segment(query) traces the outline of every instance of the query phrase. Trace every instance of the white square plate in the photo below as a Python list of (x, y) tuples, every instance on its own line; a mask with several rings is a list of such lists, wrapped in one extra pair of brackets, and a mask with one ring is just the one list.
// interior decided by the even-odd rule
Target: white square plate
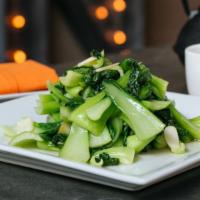
[[(9, 146), (7, 144), (5, 139), (4, 139), (2, 130), (0, 128), (0, 160), (5, 162), (42, 170), (62, 175), (93, 182), (128, 190), (138, 190), (178, 174), (182, 173), (182, 172), (200, 165), (200, 143), (198, 142), (187, 144), (187, 153), (180, 155), (171, 154), (168, 150), (158, 151), (153, 151), (146, 153), (144, 153), (136, 157), (135, 162), (131, 165), (125, 165), (103, 168), (99, 168), (88, 165), (62, 159), (52, 154), (52, 155), (44, 151), (40, 151), (33, 149), (25, 149)], [(0, 125), (8, 125), (15, 124), (22, 116), (28, 116), (32, 118), (36, 121), (44, 121), (45, 117), (37, 115), (34, 110), (36, 103), (37, 95), (33, 95), (21, 98), (0, 104)], [(200, 97), (197, 97), (169, 92), (168, 95), (169, 98), (176, 101), (177, 108), (185, 115), (188, 117), (192, 117), (200, 115)]]
[(18, 93), (4, 94), (0, 94), (0, 101), (4, 101), (13, 99), (29, 95), (34, 94), (39, 94), (44, 92), (44, 89), (43, 91), (39, 91), (25, 92)]

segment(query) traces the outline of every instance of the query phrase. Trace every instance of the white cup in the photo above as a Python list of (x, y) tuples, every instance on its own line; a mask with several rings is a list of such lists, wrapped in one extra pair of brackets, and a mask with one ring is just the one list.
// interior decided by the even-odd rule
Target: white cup
[(185, 58), (186, 74), (186, 78), (187, 86), (189, 94), (194, 95), (200, 95), (200, 44), (196, 44), (190, 46), (185, 49)]

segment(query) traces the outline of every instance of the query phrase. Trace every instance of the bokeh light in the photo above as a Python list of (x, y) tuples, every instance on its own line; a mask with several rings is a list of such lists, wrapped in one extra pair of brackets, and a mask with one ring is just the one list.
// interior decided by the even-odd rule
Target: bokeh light
[(117, 12), (123, 12), (126, 8), (126, 4), (125, 0), (114, 0), (113, 3), (113, 9)]
[(15, 50), (13, 53), (13, 58), (14, 62), (19, 63), (24, 63), (22, 62), (26, 61), (27, 57), (26, 53), (22, 50)]
[(104, 20), (108, 17), (109, 13), (108, 9), (104, 6), (101, 6), (97, 7), (95, 11), (95, 15), (98, 20)]
[(13, 28), (20, 29), (24, 27), (26, 23), (26, 20), (24, 16), (20, 15), (16, 15), (12, 17), (11, 20), (11, 24)]
[(113, 39), (114, 43), (118, 45), (122, 45), (126, 42), (127, 38), (126, 34), (124, 34), (126, 33), (120, 30), (116, 30), (118, 31), (115, 31), (113, 35)]

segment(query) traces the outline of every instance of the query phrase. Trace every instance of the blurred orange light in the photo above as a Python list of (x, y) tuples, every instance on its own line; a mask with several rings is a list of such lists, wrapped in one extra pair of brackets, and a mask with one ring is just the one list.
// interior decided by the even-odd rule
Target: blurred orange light
[(13, 16), (11, 20), (11, 24), (14, 28), (19, 29), (23, 28), (25, 26), (26, 20), (24, 16), (20, 15), (16, 15), (14, 16)]
[(125, 0), (114, 0), (113, 3), (113, 9), (117, 12), (123, 12), (126, 8), (126, 4)]
[(98, 20), (104, 20), (108, 17), (109, 13), (107, 8), (104, 6), (101, 6), (97, 7), (95, 11), (95, 15)]
[(120, 45), (124, 44), (126, 41), (127, 40), (127, 36), (126, 36), (125, 32), (124, 32), (120, 30), (116, 31), (115, 31), (113, 35), (113, 40), (115, 44)]
[(23, 63), (27, 58), (27, 57), (26, 53), (22, 50), (17, 50), (13, 52), (13, 58), (14, 62), (19, 63)]

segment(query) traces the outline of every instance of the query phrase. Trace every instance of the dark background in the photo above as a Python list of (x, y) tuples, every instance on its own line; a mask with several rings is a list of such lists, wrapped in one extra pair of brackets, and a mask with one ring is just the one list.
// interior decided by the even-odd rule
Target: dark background
[[(13, 61), (13, 57), (15, 50), (23, 50), (28, 59), (34, 59), (46, 63), (64, 63), (79, 60), (86, 56), (91, 49), (95, 48), (100, 49), (104, 49), (109, 53), (119, 53), (123, 54), (129, 52), (137, 52), (149, 47), (160, 47), (167, 46), (172, 47), (182, 27), (186, 23), (187, 19), (180, 0), (120, 0), (126, 3), (126, 8), (121, 12), (117, 12), (113, 7), (114, 0), (41, 0), (0, 0), (0, 62)], [(23, 15), (26, 21), (25, 25), (21, 29), (16, 29), (10, 22), (15, 15)], [(118, 45), (113, 42), (113, 34), (118, 30), (122, 30), (128, 39), (123, 44)], [(99, 21), (95, 15), (95, 11), (100, 6), (104, 6), (107, 10), (109, 14), (107, 18)], [(190, 0), (190, 9), (197, 9), (200, 0)]]

